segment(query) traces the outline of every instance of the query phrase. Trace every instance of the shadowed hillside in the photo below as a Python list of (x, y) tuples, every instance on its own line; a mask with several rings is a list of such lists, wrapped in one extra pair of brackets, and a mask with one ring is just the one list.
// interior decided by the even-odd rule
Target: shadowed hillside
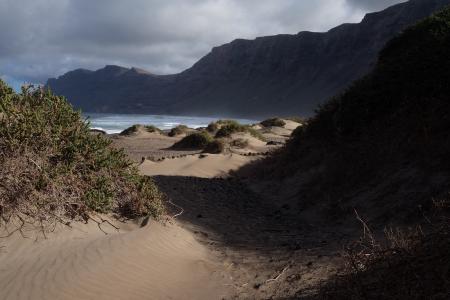
[[(305, 221), (314, 212), (320, 219), (343, 228), (360, 223), (364, 228), (364, 236), (357, 242), (346, 247), (346, 271), (325, 284), (317, 299), (446, 299), (449, 293), (448, 287), (449, 245), (448, 215), (450, 182), (450, 88), (450, 9), (446, 9), (408, 29), (401, 35), (390, 41), (381, 53), (377, 65), (369, 75), (355, 82), (348, 90), (332, 99), (318, 109), (316, 116), (309, 120), (307, 125), (296, 130), (286, 148), (257, 166), (260, 179), (268, 181), (273, 194), (286, 195), (288, 189), (297, 209), (292, 212)], [(405, 230), (389, 229), (404, 225), (412, 226)], [(381, 238), (378, 230), (386, 227), (385, 238)], [(274, 176), (283, 182), (276, 187), (273, 182)]]

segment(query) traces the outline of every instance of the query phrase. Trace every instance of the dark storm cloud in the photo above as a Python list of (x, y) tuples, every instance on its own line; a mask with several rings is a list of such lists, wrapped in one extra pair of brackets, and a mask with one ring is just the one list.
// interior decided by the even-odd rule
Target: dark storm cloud
[(245, 0), (44, 0), (0, 0), (0, 76), (10, 81), (44, 82), (49, 77), (58, 76), (71, 69), (80, 68), (96, 69), (108, 64), (142, 67), (154, 73), (170, 73), (180, 71), (190, 66), (213, 47), (230, 41), (236, 38), (253, 38), (257, 36), (281, 33), (295, 33), (302, 30), (322, 31), (344, 22), (358, 22), (365, 12), (385, 7), (401, 0), (380, 1), (358, 0)]

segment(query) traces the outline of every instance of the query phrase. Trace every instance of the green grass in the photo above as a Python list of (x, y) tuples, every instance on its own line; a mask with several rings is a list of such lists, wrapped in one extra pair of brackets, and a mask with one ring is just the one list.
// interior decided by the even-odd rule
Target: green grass
[(204, 131), (200, 132), (196, 132), (188, 135), (178, 142), (174, 144), (172, 148), (177, 149), (204, 149), (207, 145), (213, 141), (213, 140), (212, 136), (207, 132)]
[(15, 216), (21, 215), (36, 220), (59, 220), (80, 217), (93, 211), (106, 213), (112, 212), (129, 217), (140, 216), (150, 214), (156, 218), (163, 212), (163, 196), (152, 181), (139, 175), (137, 169), (128, 159), (125, 153), (112, 147), (109, 139), (100, 135), (90, 134), (89, 125), (83, 121), (80, 112), (74, 111), (70, 104), (63, 98), (38, 88), (24, 88), (21, 93), (16, 93), (0, 80), (0, 166), (0, 213), (3, 220), (9, 220)]
[(208, 124), (207, 129), (208, 132), (213, 133), (217, 132), (219, 128), (218, 124), (215, 122), (211, 122), (213, 123)]
[(219, 120), (217, 123), (220, 127), (216, 133), (214, 138), (223, 138), (230, 137), (232, 134), (237, 133), (248, 133), (252, 135), (254, 137), (259, 139), (263, 141), (265, 141), (264, 137), (260, 132), (253, 128), (249, 125), (243, 125), (233, 120)]
[(267, 127), (284, 127), (286, 124), (287, 123), (283, 120), (279, 118), (272, 118), (265, 120), (260, 123), (262, 126)]
[(223, 153), (225, 149), (225, 144), (222, 140), (218, 139), (215, 139), (207, 144), (205, 147), (203, 152), (206, 153), (216, 154)]
[(231, 140), (230, 146), (238, 148), (244, 148), (248, 146), (248, 140), (240, 138), (236, 139), (232, 141)]
[(171, 131), (167, 134), (171, 137), (172, 137), (187, 133), (189, 129), (190, 128), (185, 125), (179, 125), (175, 127), (171, 129)]
[(120, 135), (125, 136), (127, 136), (132, 135), (136, 133), (141, 129), (142, 129), (150, 133), (162, 133), (162, 131), (160, 129), (153, 125), (145, 125), (135, 124), (126, 129), (121, 132)]
[(144, 125), (145, 130), (150, 133), (162, 133), (162, 131), (160, 129), (153, 125)]

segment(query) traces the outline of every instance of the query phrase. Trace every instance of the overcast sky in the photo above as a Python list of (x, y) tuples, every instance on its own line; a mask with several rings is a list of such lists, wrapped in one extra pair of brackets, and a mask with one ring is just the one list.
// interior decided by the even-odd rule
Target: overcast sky
[(200, 58), (209, 52), (212, 47), (226, 43), (236, 38), (252, 38), (280, 33), (296, 33), (303, 30), (316, 31), (325, 31), (344, 22), (359, 22), (365, 13), (380, 10), (403, 0), (0, 0), (0, 76), (11, 83), (25, 82), (42, 83), (49, 77), (56, 77), (72, 69), (79, 68), (98, 69), (107, 64), (116, 64), (128, 67), (134, 66), (143, 68), (153, 73), (164, 74), (178, 72), (189, 67)]

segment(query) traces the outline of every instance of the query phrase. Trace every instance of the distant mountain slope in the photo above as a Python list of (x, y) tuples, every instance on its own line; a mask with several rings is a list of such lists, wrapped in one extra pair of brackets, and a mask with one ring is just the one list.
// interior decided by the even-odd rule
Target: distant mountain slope
[(220, 115), (255, 117), (278, 115), (309, 114), (317, 105), (345, 88), (354, 80), (367, 73), (376, 60), (378, 53), (387, 42), (408, 26), (449, 4), (450, 0), (412, 0), (405, 3), (398, 4), (380, 12), (367, 14), (360, 24), (344, 24), (324, 33), (301, 32), (296, 35), (282, 35), (263, 37), (252, 40), (239, 39), (219, 47), (215, 47), (212, 51), (187, 70), (178, 74), (161, 76), (149, 74), (136, 69), (130, 69), (114, 66), (108, 66), (97, 71), (77, 70), (68, 73), (56, 79), (49, 79), (47, 83), (56, 93), (64, 95), (76, 106), (86, 111), (105, 112), (135, 112), (203, 115)]

